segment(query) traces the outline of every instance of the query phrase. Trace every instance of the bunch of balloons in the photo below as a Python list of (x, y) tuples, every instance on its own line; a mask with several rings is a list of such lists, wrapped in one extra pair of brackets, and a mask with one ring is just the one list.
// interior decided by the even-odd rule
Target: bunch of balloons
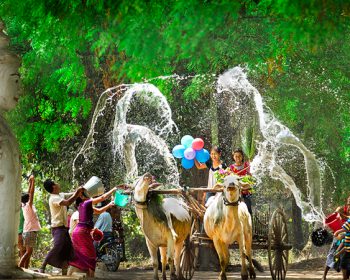
[(182, 165), (185, 169), (189, 169), (193, 167), (194, 165), (194, 160), (195, 158), (198, 162), (205, 163), (210, 158), (210, 154), (209, 153), (206, 149), (203, 149), (204, 145), (204, 141), (200, 138), (195, 138), (195, 140), (192, 136), (188, 135), (186, 135), (182, 137), (181, 141), (181, 145), (177, 145), (173, 148), (172, 153), (174, 157), (181, 159), (181, 163)]

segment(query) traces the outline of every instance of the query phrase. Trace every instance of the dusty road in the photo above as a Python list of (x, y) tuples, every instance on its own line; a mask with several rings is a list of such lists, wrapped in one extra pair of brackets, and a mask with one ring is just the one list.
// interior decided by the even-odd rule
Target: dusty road
[[(106, 272), (96, 269), (96, 278), (100, 279), (123, 280), (153, 280), (153, 273), (151, 270), (133, 269), (128, 270), (126, 269), (121, 269), (116, 272)], [(294, 269), (288, 271), (287, 275), (286, 280), (321, 280), (324, 271), (320, 271), (300, 270)], [(47, 276), (50, 276), (44, 279), (55, 280), (81, 280), (86, 279), (84, 274), (75, 274), (70, 277), (65, 276), (39, 275), (37, 274), (33, 277), (37, 279)], [(201, 280), (205, 279), (212, 280), (217, 280), (218, 278), (219, 272), (203, 271), (196, 271), (194, 275), (193, 280)], [(271, 280), (271, 277), (268, 271), (263, 273), (257, 272), (257, 280), (263, 280), (267, 279)], [(331, 270), (327, 277), (328, 280), (337, 279), (341, 280), (342, 278), (340, 274), (332, 271)], [(237, 280), (241, 279), (239, 272), (230, 272), (227, 274), (227, 278), (233, 280)], [(170, 279), (168, 270), (167, 272), (167, 279)], [(162, 279), (159, 272), (159, 279)]]
[[(112, 273), (97, 272), (96, 277), (103, 279), (128, 280), (152, 280), (153, 271), (147, 270), (119, 270), (118, 272)], [(292, 270), (287, 273), (287, 280), (297, 279), (304, 280), (313, 280), (317, 279), (320, 280), (322, 277), (323, 271), (308, 271), (296, 270)], [(219, 274), (218, 272), (202, 271), (196, 271), (194, 275), (193, 280), (203, 280), (201, 279), (216, 280)], [(259, 280), (266, 279), (272, 279), (268, 271), (263, 273), (257, 272), (257, 278), (255, 278)], [(240, 279), (240, 272), (229, 272), (227, 275), (229, 280)], [(330, 272), (327, 279), (342, 279), (341, 275), (333, 272)], [(161, 280), (161, 275), (159, 272), (159, 276)], [(168, 279), (170, 279), (168, 272)]]

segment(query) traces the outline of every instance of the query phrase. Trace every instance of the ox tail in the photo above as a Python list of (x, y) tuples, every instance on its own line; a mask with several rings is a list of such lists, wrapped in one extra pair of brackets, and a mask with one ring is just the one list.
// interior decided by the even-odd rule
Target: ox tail
[[(263, 267), (256, 259), (252, 258), (252, 263), (255, 268), (256, 269), (260, 272), (264, 272), (264, 268)], [(246, 255), (246, 259), (249, 261), (248, 255), (247, 257)]]
[(178, 236), (175, 231), (173, 226), (171, 218), (171, 214), (170, 213), (166, 213), (167, 223), (168, 221), (168, 226), (171, 232), (173, 239), (174, 240), (175, 240), (179, 237)]

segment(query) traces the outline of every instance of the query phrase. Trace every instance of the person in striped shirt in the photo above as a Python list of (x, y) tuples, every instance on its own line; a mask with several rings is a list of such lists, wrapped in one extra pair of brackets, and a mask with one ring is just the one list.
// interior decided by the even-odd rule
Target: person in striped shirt
[(342, 258), (341, 261), (341, 268), (343, 276), (343, 280), (347, 280), (348, 278), (348, 274), (350, 271), (350, 219), (349, 219), (343, 224), (342, 228), (335, 232), (334, 235), (336, 237), (340, 234), (344, 232), (345, 232), (344, 245), (344, 249), (345, 253)]

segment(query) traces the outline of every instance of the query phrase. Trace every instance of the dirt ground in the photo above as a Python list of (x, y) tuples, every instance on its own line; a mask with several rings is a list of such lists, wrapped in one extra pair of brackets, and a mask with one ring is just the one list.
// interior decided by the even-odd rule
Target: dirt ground
[[(298, 262), (289, 265), (286, 280), (298, 279), (307, 280), (319, 280), (322, 278), (325, 261), (325, 258), (312, 258), (314, 259), (305, 260)], [(123, 268), (114, 273), (107, 273), (101, 270), (96, 270), (96, 277), (103, 279), (128, 280), (153, 280), (153, 273), (149, 266), (146, 269), (134, 268), (127, 269)], [(211, 280), (218, 279), (219, 272), (213, 271), (196, 271), (194, 274), (193, 280), (199, 280), (206, 279)], [(230, 268), (230, 270), (227, 274), (228, 279), (241, 279), (240, 274), (240, 268), (236, 266)], [(257, 272), (257, 280), (267, 279), (271, 279), (270, 273), (267, 267), (265, 267), (265, 273)], [(329, 271), (327, 279), (342, 279), (341, 274), (334, 271)], [(168, 279), (170, 279), (168, 270), (167, 272)], [(161, 280), (161, 275), (159, 272), (158, 274)]]
[[(110, 273), (101, 272), (97, 271), (96, 275), (96, 279), (128, 280), (153, 280), (153, 272), (149, 270), (133, 269), (125, 270), (127, 269), (123, 269), (116, 272)], [(286, 280), (294, 280), (298, 279), (303, 280), (320, 280), (322, 277), (323, 271), (314, 271), (298, 270), (294, 269), (288, 271), (287, 275)], [(202, 271), (196, 271), (192, 280), (201, 280), (205, 279), (210, 280), (214, 280), (218, 279), (219, 274), (218, 272)], [(45, 279), (56, 280), (78, 280), (87, 279), (82, 275), (78, 274), (71, 277), (59, 276), (51, 276)], [(271, 280), (271, 275), (267, 271), (263, 273), (258, 272), (256, 279), (259, 280)], [(241, 279), (239, 272), (229, 272), (226, 279), (237, 280)], [(334, 272), (330, 272), (327, 278), (329, 280), (342, 279), (340, 274)], [(167, 279), (171, 279), (169, 273), (167, 273)], [(160, 279), (162, 279), (160, 273), (158, 273)]]
[[(321, 280), (323, 273), (325, 258), (315, 258), (290, 264), (288, 270), (286, 280), (292, 280), (296, 279), (305, 280)], [(116, 272), (107, 272), (98, 268), (96, 270), (95, 277), (99, 279), (126, 280), (153, 280), (153, 273), (150, 266), (146, 267), (138, 267), (128, 268), (122, 267)], [(219, 272), (215, 271), (196, 271), (192, 279), (197, 280), (207, 279), (210, 280), (218, 279)], [(84, 274), (76, 274), (71, 277), (67, 277), (54, 275), (49, 276), (49, 280), (78, 280), (86, 278)], [(237, 266), (232, 266), (227, 274), (227, 278), (232, 280), (241, 279), (240, 274), (240, 268)], [(260, 280), (271, 279), (271, 275), (267, 267), (264, 272), (257, 272), (257, 279)], [(330, 271), (327, 278), (328, 280), (337, 279), (342, 279), (341, 274), (334, 271)], [(170, 279), (169, 271), (167, 271), (167, 279)], [(160, 279), (162, 279), (160, 271), (158, 274)]]
[[(133, 269), (131, 270), (121, 270), (117, 272), (113, 273), (101, 274), (97, 273), (97, 277), (101, 279), (129, 280), (153, 280), (153, 272), (148, 270), (137, 270)], [(306, 280), (310, 280), (321, 279), (324, 271), (315, 271), (297, 270), (293, 269), (288, 271), (287, 275), (286, 280), (299, 279)], [(218, 279), (219, 272), (204, 271), (196, 271), (194, 274), (193, 280), (199, 280), (206, 279), (211, 280)], [(267, 279), (272, 279), (268, 270), (263, 273), (257, 272), (257, 280)], [(239, 272), (231, 272), (227, 273), (227, 279), (241, 279)], [(327, 279), (341, 279), (341, 275), (333, 272), (330, 272)], [(168, 279), (170, 279), (169, 272), (167, 275)], [(159, 272), (159, 276), (161, 280), (161, 275)]]

